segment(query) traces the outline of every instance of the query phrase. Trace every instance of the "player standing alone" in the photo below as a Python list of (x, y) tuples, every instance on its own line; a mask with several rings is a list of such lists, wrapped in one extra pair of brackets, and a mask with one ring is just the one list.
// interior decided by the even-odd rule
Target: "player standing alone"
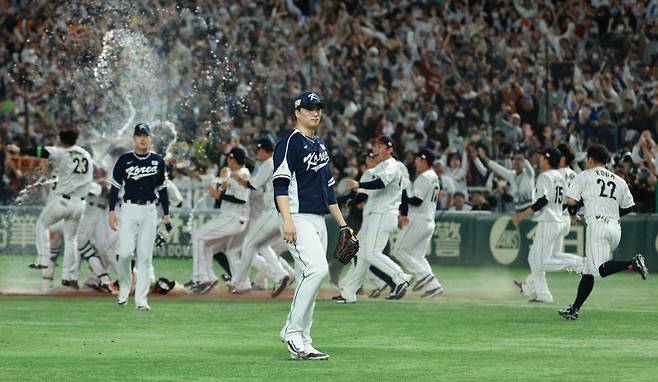
[[(49, 267), (51, 254), (49, 238), (49, 227), (62, 220), (64, 221), (63, 232), (65, 248), (64, 261), (64, 271), (75, 269), (78, 260), (77, 251), (77, 239), (80, 221), (85, 208), (85, 198), (90, 189), (93, 177), (91, 156), (87, 151), (76, 145), (78, 137), (78, 131), (74, 129), (64, 129), (59, 132), (60, 146), (38, 146), (34, 149), (21, 149), (14, 145), (8, 145), (8, 151), (19, 154), (34, 156), (38, 158), (47, 158), (53, 167), (53, 176), (57, 179), (51, 189), (48, 202), (38, 217), (36, 229), (36, 243), (38, 255), (37, 260), (29, 267), (41, 269)], [(67, 279), (65, 274), (61, 285), (78, 288), (77, 280)]]
[(324, 360), (329, 358), (328, 354), (318, 351), (313, 347), (310, 332), (316, 297), (322, 282), (328, 273), (328, 266), (326, 257), (327, 243), (327, 235), (324, 217), (327, 213), (331, 214), (341, 229), (348, 229), (337, 203), (333, 188), (335, 181), (332, 176), (329, 157), (325, 143), (315, 135), (320, 122), (324, 106), (319, 96), (312, 92), (304, 92), (295, 99), (294, 104), (296, 123), (295, 129), (288, 133), (277, 144), (275, 149), (273, 182), (276, 205), (282, 219), (281, 233), (295, 262), (295, 274), (297, 285), (287, 320), (281, 334), (293, 359)]
[(630, 261), (611, 260), (613, 251), (617, 248), (621, 237), (620, 217), (630, 212), (635, 204), (627, 184), (623, 179), (606, 169), (605, 165), (609, 160), (609, 153), (605, 147), (596, 143), (587, 150), (586, 170), (576, 176), (569, 187), (567, 192), (569, 212), (572, 216), (576, 216), (578, 203), (581, 199), (586, 207), (585, 218), (587, 224), (586, 233), (586, 257), (582, 276), (575, 301), (568, 307), (559, 311), (560, 316), (566, 319), (574, 320), (578, 318), (579, 310), (593, 289), (595, 276), (605, 277), (626, 270), (638, 272), (644, 280), (648, 273), (642, 254), (638, 254)]
[(169, 202), (165, 183), (165, 164), (162, 157), (150, 151), (151, 139), (151, 127), (145, 123), (135, 125), (133, 139), (135, 149), (120, 156), (114, 166), (112, 175), (109, 205), (109, 225), (112, 230), (117, 230), (117, 217), (114, 211), (117, 203), (120, 189), (124, 189), (123, 202), (118, 223), (119, 234), (118, 269), (119, 293), (117, 299), (117, 304), (124, 307), (127, 303), (132, 281), (131, 260), (134, 252), (136, 256), (136, 269), (135, 302), (138, 309), (146, 311), (150, 310), (147, 300), (150, 284), (150, 274), (157, 224), (157, 212), (155, 202), (157, 190), (163, 211), (163, 222), (169, 226)]

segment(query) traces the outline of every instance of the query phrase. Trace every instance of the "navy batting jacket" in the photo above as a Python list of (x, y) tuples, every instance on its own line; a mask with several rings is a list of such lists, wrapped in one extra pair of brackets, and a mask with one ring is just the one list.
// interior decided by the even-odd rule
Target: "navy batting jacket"
[(306, 137), (299, 130), (295, 129), (286, 134), (276, 145), (273, 158), (274, 164), (273, 183), (275, 196), (287, 195), (289, 200), (290, 213), (310, 213), (324, 215), (329, 213), (328, 206), (337, 203), (333, 188), (335, 181), (332, 175), (329, 156), (324, 142), (316, 137)]

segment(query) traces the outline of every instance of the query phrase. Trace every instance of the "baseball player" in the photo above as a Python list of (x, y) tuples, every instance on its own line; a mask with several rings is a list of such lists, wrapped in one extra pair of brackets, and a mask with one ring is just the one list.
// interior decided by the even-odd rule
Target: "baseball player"
[(231, 271), (237, 269), (239, 251), (240, 247), (233, 244), (234, 240), (244, 231), (248, 224), (250, 210), (248, 202), (251, 190), (237, 181), (231, 174), (236, 173), (241, 178), (249, 180), (250, 172), (244, 165), (246, 158), (246, 150), (235, 146), (228, 154), (226, 167), (221, 170), (219, 191), (212, 188), (208, 189), (212, 196), (221, 203), (218, 216), (207, 222), (192, 232), (193, 283), (188, 290), (193, 293), (204, 294), (216, 286), (219, 280), (213, 270), (213, 255), (221, 250), (226, 254)]
[(549, 148), (542, 152), (539, 161), (540, 174), (537, 181), (534, 193), (536, 198), (532, 206), (514, 216), (512, 220), (514, 224), (518, 224), (521, 220), (535, 213), (534, 219), (537, 223), (535, 236), (530, 250), (528, 260), (531, 272), (526, 282), (535, 291), (531, 302), (553, 303), (553, 297), (548, 288), (545, 273), (581, 268), (583, 259), (577, 256), (565, 254), (558, 256), (562, 249), (564, 235), (568, 232), (571, 223), (564, 218), (563, 203), (566, 187), (565, 179), (557, 169), (560, 163), (561, 155), (560, 151), (554, 148)]
[[(108, 222), (111, 229), (119, 232), (119, 242), (117, 266), (119, 286), (117, 304), (122, 307), (127, 304), (132, 282), (131, 260), (136, 254), (136, 269), (135, 302), (138, 310), (145, 311), (151, 310), (147, 300), (149, 290), (152, 259), (157, 227), (156, 191), (163, 210), (163, 222), (169, 226), (169, 202), (165, 182), (165, 162), (161, 156), (150, 151), (151, 139), (151, 127), (146, 123), (140, 123), (135, 126), (133, 136), (134, 150), (121, 155), (114, 166), (110, 182), (112, 186), (110, 192)], [(115, 212), (119, 193), (122, 188), (124, 192), (122, 206), (118, 220)]]
[(478, 157), (473, 161), (482, 173), (483, 161), (490, 169), (509, 183), (510, 187), (509, 191), (513, 198), (516, 211), (519, 212), (526, 210), (533, 202), (533, 196), (535, 172), (529, 161), (520, 153), (516, 154), (512, 164), (513, 170), (510, 170), (492, 160), (489, 159), (484, 148), (480, 147), (477, 150)]
[[(32, 268), (41, 269), (49, 267), (51, 255), (49, 237), (49, 227), (61, 220), (64, 221), (63, 233), (64, 237), (64, 268), (69, 269), (75, 266), (78, 259), (76, 251), (78, 247), (77, 240), (79, 225), (85, 206), (84, 201), (92, 182), (92, 159), (88, 152), (76, 144), (79, 133), (74, 129), (68, 128), (59, 131), (59, 146), (38, 146), (33, 149), (22, 149), (14, 145), (8, 145), (8, 151), (13, 153), (34, 156), (38, 158), (47, 158), (53, 167), (53, 175), (56, 180), (51, 189), (47, 203), (37, 219), (36, 232), (36, 243), (38, 255), (36, 261), (29, 266)], [(72, 285), (72, 280), (64, 278), (61, 284), (67, 286)], [(73, 280), (77, 285), (77, 280)]]
[[(571, 227), (571, 220), (568, 212), (563, 208), (562, 217), (565, 221), (560, 225), (562, 229), (554, 244), (548, 244), (556, 251), (548, 258), (542, 258), (543, 264), (549, 266), (544, 271), (558, 271), (565, 270), (581, 273), (582, 269), (584, 258), (573, 254), (562, 252), (564, 247), (564, 239), (570, 231)], [(557, 170), (565, 181), (565, 193), (574, 178), (576, 174), (570, 167), (574, 157), (569, 146), (565, 144), (561, 144), (556, 148), (560, 151), (559, 169)], [(533, 302), (542, 300), (537, 297), (536, 288), (534, 282), (534, 277), (532, 271), (523, 282), (514, 281), (515, 284), (525, 296), (531, 297)], [(556, 230), (558, 225), (554, 225)]]
[(324, 215), (330, 213), (341, 229), (349, 229), (337, 204), (333, 187), (335, 183), (330, 166), (330, 160), (325, 143), (315, 135), (320, 123), (324, 106), (319, 96), (313, 92), (304, 92), (294, 99), (294, 112), (296, 120), (296, 128), (285, 134), (275, 147), (274, 162), (273, 185), (276, 205), (282, 220), (281, 233), (295, 262), (296, 287), (289, 314), (284, 327), (280, 333), (282, 339), (287, 345), (291, 358), (306, 360), (326, 360), (330, 356), (314, 348), (310, 334), (316, 297), (322, 282), (329, 272), (326, 256), (327, 244), (327, 234)]
[(362, 227), (357, 236), (360, 243), (358, 258), (353, 270), (341, 284), (341, 294), (333, 298), (336, 303), (356, 303), (356, 294), (362, 283), (370, 265), (373, 265), (393, 279), (396, 287), (386, 299), (401, 299), (405, 294), (412, 276), (407, 274), (392, 260), (382, 253), (392, 232), (397, 229), (399, 212), (403, 189), (408, 185), (401, 168), (397, 161), (392, 157), (393, 147), (393, 142), (388, 136), (380, 136), (374, 146), (375, 157), (378, 162), (377, 166), (371, 170), (374, 180), (362, 183), (355, 180), (347, 180), (347, 186), (352, 189), (363, 189), (368, 195), (368, 200), (364, 207)]
[(630, 261), (611, 260), (613, 252), (618, 245), (621, 237), (621, 229), (619, 223), (619, 217), (631, 212), (635, 204), (628, 186), (624, 180), (605, 168), (605, 164), (609, 162), (609, 153), (605, 147), (597, 143), (588, 148), (586, 160), (586, 170), (576, 175), (568, 189), (566, 196), (570, 214), (575, 217), (578, 210), (579, 200), (583, 202), (586, 207), (585, 213), (586, 231), (586, 257), (582, 276), (574, 302), (566, 308), (559, 310), (560, 316), (566, 319), (573, 320), (578, 319), (579, 311), (593, 289), (595, 277), (599, 276), (603, 278), (625, 270), (638, 272), (642, 279), (646, 279), (648, 272), (643, 256), (638, 254)]
[(421, 297), (433, 297), (444, 292), (444, 288), (433, 274), (431, 266), (425, 258), (435, 226), (436, 201), (440, 190), (438, 177), (431, 167), (434, 160), (434, 154), (428, 149), (423, 149), (416, 155), (415, 164), (417, 176), (410, 188), (410, 193), (403, 192), (401, 214), (401, 221), (402, 227), (398, 234), (392, 253), (406, 268), (414, 273), (417, 280), (412, 290), (423, 290)]
[(287, 286), (290, 278), (286, 271), (281, 268), (276, 255), (271, 247), (267, 243), (273, 237), (280, 236), (276, 207), (274, 203), (273, 187), (272, 183), (273, 165), (272, 155), (274, 148), (273, 142), (266, 138), (258, 141), (256, 154), (261, 164), (257, 171), (249, 180), (242, 178), (237, 174), (232, 175), (233, 179), (252, 190), (257, 190), (262, 194), (263, 208), (259, 216), (250, 222), (246, 235), (242, 242), (241, 251), (241, 257), (236, 270), (233, 274), (232, 287), (237, 293), (251, 289), (251, 283), (248, 277), (248, 273), (256, 254), (266, 255), (265, 260), (271, 259), (275, 268), (279, 273), (272, 292), (272, 297), (278, 296)]

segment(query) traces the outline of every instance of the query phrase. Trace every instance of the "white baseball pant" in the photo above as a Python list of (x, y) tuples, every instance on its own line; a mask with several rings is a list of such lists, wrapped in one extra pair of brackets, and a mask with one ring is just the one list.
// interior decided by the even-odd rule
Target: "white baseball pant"
[(49, 228), (60, 220), (64, 221), (62, 230), (65, 244), (63, 267), (63, 279), (72, 280), (72, 274), (79, 266), (79, 258), (77, 255), (77, 238), (80, 220), (82, 216), (85, 206), (84, 199), (77, 197), (64, 198), (63, 195), (51, 194), (48, 202), (38, 217), (36, 225), (36, 243), (38, 255), (36, 261), (39, 265), (48, 266), (50, 262), (50, 255)]
[(316, 298), (323, 280), (328, 274), (328, 266), (326, 257), (327, 243), (327, 234), (324, 216), (313, 214), (302, 214), (292, 214), (292, 219), (296, 230), (297, 238), (295, 244), (288, 244), (288, 248), (295, 261), (295, 275), (297, 286), (292, 300), (291, 309), (281, 333), (281, 338), (286, 341), (302, 342), (306, 347), (313, 342), (310, 335)]
[(228, 250), (232, 247), (233, 237), (242, 233), (246, 229), (247, 219), (229, 214), (224, 214), (220, 213), (216, 218), (212, 219), (193, 231), (192, 238), (193, 275), (191, 279), (195, 282), (213, 282), (218, 279), (213, 270), (213, 254), (220, 250), (226, 250), (227, 257), (231, 270), (235, 269), (237, 263), (233, 252)]
[(136, 306), (148, 305), (147, 296), (149, 291), (153, 252), (157, 223), (157, 213), (155, 204), (140, 205), (129, 203), (123, 203), (119, 216), (119, 243), (117, 271), (120, 290), (118, 300), (127, 300), (131, 288), (132, 278), (131, 260), (133, 259), (133, 252), (136, 256), (136, 269), (135, 302)]
[(612, 260), (612, 254), (619, 244), (621, 237), (621, 229), (618, 221), (613, 219), (606, 218), (594, 219), (587, 220), (586, 237), (586, 256), (583, 268), (583, 274), (587, 274), (592, 275), (596, 278), (600, 278), (599, 267), (606, 262)]
[(397, 258), (407, 270), (411, 271), (415, 275), (417, 280), (430, 275), (433, 279), (421, 290), (431, 290), (441, 287), (440, 283), (433, 273), (432, 268), (426, 258), (427, 253), (435, 227), (435, 222), (432, 220), (425, 220), (414, 218), (410, 218), (409, 224), (401, 228), (392, 249), (391, 254)]
[(360, 231), (357, 236), (360, 244), (360, 248), (357, 254), (357, 260), (355, 268), (341, 283), (341, 296), (348, 301), (356, 301), (356, 292), (361, 286), (363, 282), (370, 265), (373, 265), (391, 277), (396, 285), (401, 283), (410, 281), (411, 276), (407, 274), (391, 259), (383, 253), (391, 233), (397, 229), (398, 219), (398, 214), (370, 214), (365, 217)]

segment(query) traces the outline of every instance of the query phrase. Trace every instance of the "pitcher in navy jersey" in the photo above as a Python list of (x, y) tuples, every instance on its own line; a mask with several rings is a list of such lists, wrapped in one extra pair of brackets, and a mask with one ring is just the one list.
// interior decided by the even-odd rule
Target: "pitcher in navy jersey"
[(329, 156), (324, 142), (315, 135), (321, 119), (324, 105), (318, 95), (313, 92), (304, 92), (294, 100), (294, 110), (296, 121), (295, 129), (285, 134), (282, 140), (277, 143), (274, 154), (274, 166), (273, 183), (275, 200), (282, 222), (281, 233), (295, 262), (295, 267), (297, 286), (286, 323), (280, 334), (286, 343), (292, 359), (315, 360), (326, 360), (330, 356), (313, 348), (310, 333), (316, 296), (323, 280), (328, 273), (328, 267), (326, 258), (327, 242), (327, 235), (324, 217), (329, 212), (342, 229), (348, 229), (337, 203), (333, 188), (335, 181), (332, 176)]
[(157, 225), (157, 218), (155, 200), (157, 191), (164, 214), (163, 221), (170, 228), (169, 213), (169, 201), (165, 181), (165, 164), (163, 158), (150, 150), (150, 141), (151, 127), (144, 122), (135, 126), (133, 139), (136, 149), (120, 156), (113, 169), (109, 202), (109, 225), (112, 230), (117, 230), (117, 218), (115, 211), (120, 189), (124, 189), (123, 202), (118, 221), (119, 237), (118, 271), (119, 291), (116, 303), (120, 306), (126, 305), (131, 286), (132, 272), (130, 263), (134, 252), (136, 255), (136, 268), (137, 278), (135, 288), (135, 302), (138, 310), (150, 310), (147, 300), (150, 283), (150, 272)]

